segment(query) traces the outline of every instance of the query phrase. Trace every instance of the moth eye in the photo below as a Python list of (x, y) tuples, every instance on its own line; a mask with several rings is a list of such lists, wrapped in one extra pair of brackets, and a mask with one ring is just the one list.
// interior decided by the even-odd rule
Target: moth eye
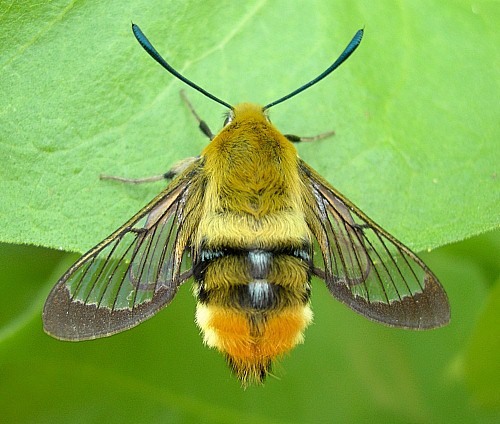
[(232, 112), (229, 112), (224, 121), (224, 122), (223, 126), (225, 127), (226, 126), (232, 122), (234, 118), (234, 116)]

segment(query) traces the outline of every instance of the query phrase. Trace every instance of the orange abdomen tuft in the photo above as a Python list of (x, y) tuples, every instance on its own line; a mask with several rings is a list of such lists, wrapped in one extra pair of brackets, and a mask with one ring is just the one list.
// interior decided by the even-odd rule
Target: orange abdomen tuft
[(228, 362), (237, 376), (244, 384), (250, 382), (262, 382), (269, 372), (273, 360), (279, 357), (303, 341), (303, 332), (312, 320), (312, 312), (308, 305), (287, 307), (275, 312), (252, 312), (217, 306), (198, 304), (196, 317), (198, 325), (202, 329), (205, 343), (209, 346), (217, 349), (226, 355)]

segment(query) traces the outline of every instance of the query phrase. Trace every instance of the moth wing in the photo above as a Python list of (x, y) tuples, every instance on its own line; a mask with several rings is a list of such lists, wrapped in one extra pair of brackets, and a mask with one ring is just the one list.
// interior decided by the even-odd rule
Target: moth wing
[(191, 269), (186, 264), (185, 251), (197, 220), (196, 215), (198, 208), (193, 207), (201, 201), (202, 191), (197, 188), (192, 176), (187, 172), (169, 186), (136, 215), (106, 239), (82, 256), (60, 279), (49, 294), (43, 310), (44, 330), (55, 338), (76, 341), (105, 337), (132, 327), (151, 317), (172, 300), (179, 286), (191, 276)]
[(372, 221), (349, 201), (334, 189), (303, 161), (300, 166), (303, 180), (309, 189), (309, 197), (306, 201), (308, 222), (322, 253), (322, 263), (316, 265), (313, 273), (324, 280), (332, 295), (358, 313), (372, 320), (391, 326), (414, 329), (425, 329), (443, 326), (449, 322), (450, 312), (447, 295), (436, 277), (417, 255)]

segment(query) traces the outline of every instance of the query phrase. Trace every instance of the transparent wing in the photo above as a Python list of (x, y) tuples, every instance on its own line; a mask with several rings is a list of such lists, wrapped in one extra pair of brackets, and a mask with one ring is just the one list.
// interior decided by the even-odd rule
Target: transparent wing
[(81, 257), (61, 278), (52, 290), (44, 306), (43, 319), (45, 331), (54, 337), (65, 340), (85, 340), (107, 336), (134, 326), (152, 316), (171, 301), (177, 292), (178, 286), (191, 276), (190, 267), (182, 273), (184, 253), (195, 224), (199, 201), (202, 194), (192, 176), (181, 177), (179, 182), (168, 188), (128, 222), (106, 239)]
[(319, 245), (322, 255), (313, 272), (325, 281), (332, 295), (360, 314), (372, 320), (399, 327), (417, 329), (424, 329), (442, 326), (449, 322), (450, 314), (447, 296), (438, 280), (426, 265), (409, 249), (368, 218), (350, 202), (337, 192), (313, 170), (302, 162), (301, 167), (303, 180), (310, 190), (308, 199), (306, 199), (308, 223)]

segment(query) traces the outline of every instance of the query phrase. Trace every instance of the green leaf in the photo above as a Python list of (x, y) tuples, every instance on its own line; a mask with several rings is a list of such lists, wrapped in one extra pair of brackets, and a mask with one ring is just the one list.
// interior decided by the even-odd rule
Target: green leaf
[[(163, 55), (183, 74), (228, 102), (253, 101), (265, 104), (287, 93), (322, 72), (342, 50), (358, 28), (365, 26), (365, 37), (359, 49), (338, 71), (315, 87), (271, 111), (273, 122), (284, 132), (311, 136), (334, 128), (335, 138), (298, 146), (301, 156), (370, 216), (416, 250), (435, 247), (498, 227), (499, 222), (498, 169), (499, 63), (494, 48), (500, 43), (497, 27), (500, 16), (495, 2), (402, 2), (382, 1), (363, 4), (363, 8), (352, 2), (285, 2), (155, 1), (126, 3), (114, 0), (103, 2), (18, 1), (0, 3), (0, 70), (0, 145), (2, 193), (0, 241), (34, 244), (82, 252), (98, 242), (137, 211), (163, 187), (163, 183), (132, 187), (98, 179), (101, 173), (139, 178), (164, 172), (179, 159), (199, 154), (206, 142), (177, 95), (183, 84), (162, 70), (140, 47), (130, 31), (130, 20), (138, 24)], [(220, 127), (222, 107), (188, 89), (189, 98), (214, 130)]]

